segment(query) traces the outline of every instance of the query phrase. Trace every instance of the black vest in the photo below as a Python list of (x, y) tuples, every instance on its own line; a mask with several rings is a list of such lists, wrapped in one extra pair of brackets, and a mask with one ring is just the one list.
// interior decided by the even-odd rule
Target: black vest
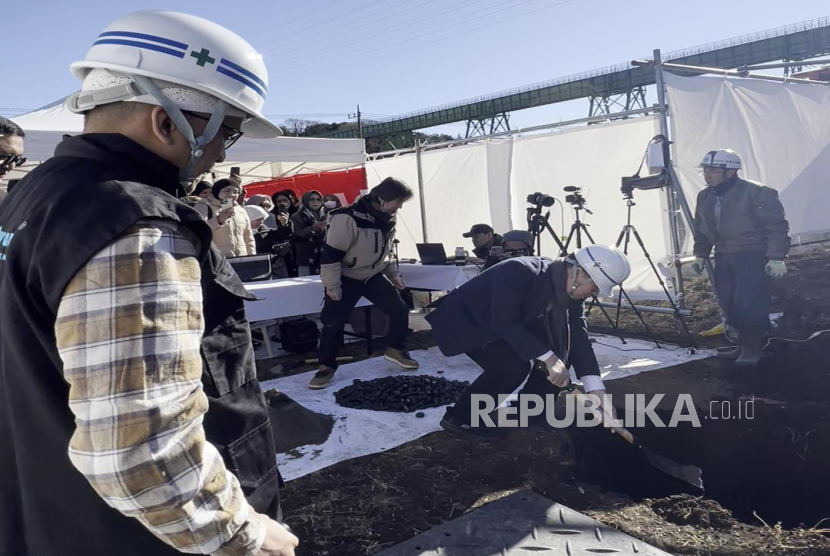
[(268, 412), (256, 375), (250, 332), (244, 309), (244, 299), (252, 299), (222, 254), (211, 246), (211, 230), (196, 211), (177, 201), (178, 169), (122, 135), (89, 134), (65, 139), (56, 150), (56, 156), (30, 173), (0, 207), (0, 473), (0, 556), (38, 555), (63, 556), (178, 554), (136, 521), (107, 506), (70, 462), (67, 451), (75, 420), (68, 406), (68, 390), (54, 336), (57, 309), (65, 287), (90, 258), (141, 220), (152, 218), (179, 222), (200, 239), (204, 319), (206, 326), (202, 342), (203, 384), (210, 405), (203, 421), (207, 439), (218, 448), (228, 468), (237, 476), (254, 509), (277, 518), (280, 480)]

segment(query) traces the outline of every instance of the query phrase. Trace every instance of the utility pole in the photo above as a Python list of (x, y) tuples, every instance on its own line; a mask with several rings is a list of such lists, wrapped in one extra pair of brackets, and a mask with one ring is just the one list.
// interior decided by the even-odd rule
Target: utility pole
[(358, 131), (358, 135), (361, 139), (363, 137), (362, 132), (361, 113), (360, 108), (358, 103), (356, 113), (350, 114), (348, 116), (349, 119), (357, 119)]

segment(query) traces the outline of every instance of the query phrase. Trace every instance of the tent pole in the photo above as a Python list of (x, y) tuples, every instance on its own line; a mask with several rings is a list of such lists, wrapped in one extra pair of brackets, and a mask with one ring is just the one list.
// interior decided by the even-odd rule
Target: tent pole
[[(674, 283), (677, 294), (677, 301), (680, 308), (685, 308), (684, 287), (681, 268), (679, 261), (681, 251), (680, 236), (677, 224), (678, 202), (678, 194), (679, 184), (672, 180), (667, 194), (671, 241), (673, 258), (673, 267), (675, 272)], [(669, 140), (668, 112), (666, 100), (661, 52), (658, 48), (653, 51), (654, 58), (655, 80), (657, 91), (658, 103), (661, 108), (659, 112), (660, 133)], [(666, 168), (671, 168), (672, 162), (669, 149), (663, 149), (668, 156), (664, 163)]]
[(420, 140), (416, 139), (416, 145), (415, 149), (417, 174), (419, 195), (420, 197), (420, 205), (422, 224), (422, 235), (424, 243), (428, 243), (427, 221), (424, 184), (422, 168), (422, 149)]

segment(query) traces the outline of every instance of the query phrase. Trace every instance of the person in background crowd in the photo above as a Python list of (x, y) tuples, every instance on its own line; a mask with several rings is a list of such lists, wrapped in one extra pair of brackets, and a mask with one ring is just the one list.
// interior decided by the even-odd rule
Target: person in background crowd
[[(251, 226), (253, 230), (257, 254), (271, 254), (271, 260), (272, 278), (286, 278), (290, 275), (289, 270), (293, 260), (290, 241), (292, 234), (291, 227), (280, 227), (273, 229), (266, 224), (267, 218), (274, 215), (268, 213), (263, 206), (252, 205), (248, 204), (245, 209), (251, 221)], [(270, 207), (270, 197), (264, 196), (268, 201)]]
[(510, 258), (522, 256), (534, 256), (534, 243), (533, 236), (528, 230), (510, 230), (502, 236), (502, 245), (505, 257)]
[(115, 20), (104, 33), (185, 41), (216, 57), (237, 60), (257, 81), (249, 86), (189, 59), (146, 48), (150, 42), (100, 41), (91, 46), (84, 60), (72, 64), (72, 71), (82, 82), (81, 91), (66, 98), (67, 109), (84, 115), (84, 133), (64, 137), (51, 158), (30, 172), (0, 208), (0, 228), (12, 231), (0, 247), (0, 469), (0, 554), (20, 556), (170, 556), (184, 552), (217, 555), (293, 556), (298, 539), (279, 523), (279, 476), (268, 408), (257, 380), (250, 329), (245, 315), (246, 288), (211, 242), (211, 229), (199, 214), (179, 201), (192, 187), (194, 177), (208, 172), (244, 132), (255, 138), (277, 137), (280, 130), (261, 115), (268, 70), (247, 41), (219, 25), (192, 15), (167, 11), (140, 11)]
[[(291, 198), (283, 191), (275, 193), (272, 197), (273, 205), (271, 216), (266, 220), (266, 224), (275, 230), (280, 230), (290, 238), (293, 236), (294, 226), (290, 218)], [(297, 266), (292, 247), (283, 257), (286, 263), (289, 275), (293, 277), (298, 276)]]
[(299, 210), (299, 204), (296, 195), (292, 189), (284, 189), (273, 194), (272, 199), (275, 206), (281, 204), (278, 200), (279, 197), (284, 197), (288, 201), (288, 205), (285, 209), (290, 217)]
[(196, 196), (200, 198), (209, 200), (213, 198), (212, 191), (212, 186), (210, 182), (202, 180), (198, 182), (194, 189), (191, 193), (192, 196)]
[(523, 230), (511, 230), (503, 235), (501, 248), (491, 249), (483, 268), (485, 270), (497, 264), (502, 261), (512, 258), (524, 256), (534, 256), (533, 241), (533, 236), (529, 231)]
[(322, 195), (317, 191), (309, 191), (303, 195), (300, 210), (292, 215), (290, 219), (293, 224), (293, 230), (294, 255), (299, 276), (316, 275), (320, 273), (320, 264), (322, 248), (325, 241), (326, 229), (326, 219), (323, 210), (323, 202)]
[(759, 363), (765, 341), (769, 332), (772, 289), (771, 279), (783, 277), (788, 270), (784, 261), (790, 248), (789, 225), (776, 190), (766, 186), (740, 178), (738, 172), (742, 166), (740, 157), (733, 150), (711, 150), (704, 157), (700, 165), (707, 188), (698, 193), (695, 216), (694, 243), (695, 261), (692, 266), (697, 275), (702, 272), (713, 248), (715, 252), (714, 279), (719, 303), (726, 319), (726, 325), (738, 331), (738, 348), (722, 355), (735, 360), (737, 366), (754, 366)]
[(241, 187), (236, 182), (229, 179), (220, 179), (213, 185), (212, 190), (213, 202), (203, 199), (202, 203), (197, 203), (194, 207), (208, 223), (213, 231), (213, 242), (226, 257), (236, 257), (256, 254), (255, 240), (247, 214), (243, 207), (239, 206), (236, 201), (240, 194)]
[(255, 194), (246, 201), (246, 206), (259, 206), (266, 210), (269, 214), (264, 223), (270, 228), (277, 228), (276, 215), (272, 213), (274, 207), (274, 203), (270, 196), (263, 194)]
[(391, 318), (387, 338), (388, 346), (383, 357), (405, 369), (413, 370), (418, 368), (418, 364), (405, 349), (406, 336), (408, 327), (408, 309), (399, 292), (406, 287), (397, 265), (390, 263), (393, 251), (397, 210), (414, 194), (403, 181), (388, 177), (353, 204), (335, 211), (330, 218), (330, 228), (324, 248), (321, 276), (325, 291), (324, 305), (320, 318), (323, 325), (319, 349), (320, 367), (308, 386), (313, 389), (325, 388), (333, 378), (337, 367), (336, 359), (342, 340), (344, 326), (352, 310), (361, 297), (365, 297)]
[(261, 229), (264, 225), (264, 221), (268, 216), (268, 212), (262, 207), (254, 205), (246, 205), (244, 209), (249, 219), (252, 230), (257, 231)]
[[(24, 144), (25, 132), (17, 124), (6, 118), (0, 116), (0, 180), (17, 167), (25, 163), (27, 159), (23, 156), (24, 152)], [(4, 199), (6, 195), (6, 190), (0, 190), (0, 204)]]
[(335, 195), (331, 194), (326, 194), (323, 198), (323, 205), (326, 215), (337, 209), (342, 208), (342, 204), (339, 197)]
[(502, 236), (495, 234), (493, 228), (487, 224), (476, 224), (471, 227), (469, 232), (463, 234), (463, 237), (472, 239), (474, 247), (473, 251), (475, 258), (485, 261), (484, 269), (486, 269), (498, 263), (502, 259), (497, 249), (492, 251), (492, 247), (502, 247)]

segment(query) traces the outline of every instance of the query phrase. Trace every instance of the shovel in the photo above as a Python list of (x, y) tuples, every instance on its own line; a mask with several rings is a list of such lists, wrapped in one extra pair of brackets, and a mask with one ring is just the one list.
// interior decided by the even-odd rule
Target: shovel
[[(617, 434), (634, 447), (640, 450), (645, 456), (647, 460), (653, 467), (674, 478), (684, 482), (702, 491), (703, 490), (702, 471), (700, 467), (689, 465), (682, 465), (643, 446), (639, 441), (631, 432), (624, 428), (611, 426), (610, 431)], [(573, 385), (565, 390), (570, 390), (578, 401), (584, 404), (590, 400), (586, 396)]]

